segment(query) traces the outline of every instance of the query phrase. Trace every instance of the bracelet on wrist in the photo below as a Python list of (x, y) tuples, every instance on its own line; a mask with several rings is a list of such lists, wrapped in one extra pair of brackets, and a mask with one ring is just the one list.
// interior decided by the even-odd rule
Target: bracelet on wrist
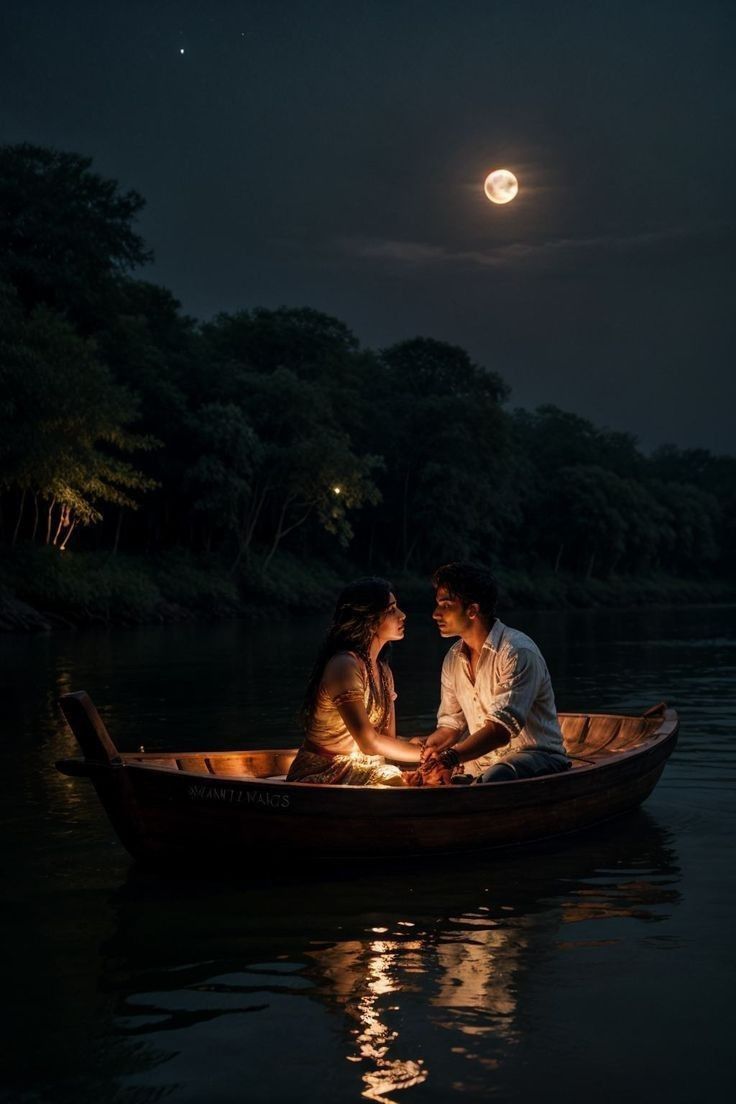
[(437, 757), (442, 766), (452, 769), (460, 765), (460, 757), (457, 751), (453, 748), (447, 748), (440, 752)]

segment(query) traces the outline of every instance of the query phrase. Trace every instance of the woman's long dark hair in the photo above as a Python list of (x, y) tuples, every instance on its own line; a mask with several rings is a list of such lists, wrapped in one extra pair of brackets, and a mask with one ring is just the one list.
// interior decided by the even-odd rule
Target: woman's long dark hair
[(365, 577), (348, 584), (339, 595), (330, 627), (320, 649), (308, 683), (300, 717), (306, 730), (309, 726), (315, 711), (320, 686), (327, 662), (336, 654), (349, 651), (357, 654), (366, 666), (369, 688), (368, 713), (377, 705), (380, 711), (376, 729), (381, 732), (388, 723), (391, 708), (389, 674), (386, 647), (378, 658), (379, 685), (375, 684), (370, 659), (370, 645), (377, 626), (390, 605), (393, 586), (388, 580), (376, 577)]

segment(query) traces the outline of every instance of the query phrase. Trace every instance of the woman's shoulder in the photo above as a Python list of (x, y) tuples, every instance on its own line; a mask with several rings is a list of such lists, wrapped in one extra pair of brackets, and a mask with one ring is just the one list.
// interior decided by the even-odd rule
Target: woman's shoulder
[(323, 684), (333, 684), (345, 681), (353, 682), (358, 680), (362, 683), (366, 676), (366, 667), (364, 662), (355, 652), (338, 652), (330, 658), (325, 666), (322, 679)]

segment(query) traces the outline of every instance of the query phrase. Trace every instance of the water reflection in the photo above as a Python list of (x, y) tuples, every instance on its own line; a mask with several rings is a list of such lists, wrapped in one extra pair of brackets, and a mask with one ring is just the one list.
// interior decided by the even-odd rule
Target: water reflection
[[(393, 1093), (422, 1083), (427, 1077), (423, 1059), (401, 1057), (399, 1030), (388, 1023), (390, 1014), (400, 1011), (400, 1004), (387, 1002), (407, 987), (401, 981), (408, 971), (421, 972), (421, 943), (379, 939), (366, 941), (348, 941), (308, 953), (318, 967), (322, 981), (322, 992), (328, 994), (328, 999), (344, 1009), (347, 1017), (358, 1026), (349, 1027), (345, 1057), (348, 1061), (361, 1064), (361, 1076), (364, 1087), (362, 1095), (369, 1099), (391, 1101)], [(392, 1048), (400, 1052), (392, 1056)]]
[(562, 956), (567, 969), (631, 936), (626, 925), (653, 925), (669, 917), (679, 900), (679, 868), (671, 840), (652, 817), (641, 811), (563, 847), (437, 867), (367, 872), (356, 877), (333, 871), (272, 880), (262, 874), (246, 888), (222, 882), (161, 881), (134, 870), (113, 899), (116, 926), (102, 948), (100, 987), (111, 1000), (112, 1025), (120, 1040), (135, 1036), (135, 1063), (147, 1067), (141, 1087), (176, 1093), (210, 1066), (211, 1023), (218, 1020), (218, 1099), (236, 1099), (233, 1087), (245, 1074), (267, 1076), (272, 1099), (296, 1099), (298, 1088), (337, 1101), (357, 1092), (367, 1099), (394, 1102), (427, 1081), (474, 1093), (488, 1088), (489, 1075), (502, 1081), (504, 1067), (533, 1020), (539, 974)]
[[(296, 740), (293, 717), (322, 625), (289, 621), (264, 632), (247, 624), (0, 638), (0, 659), (14, 691), (6, 699), (0, 757), (6, 783), (0, 818), (6, 830), (4, 918), (12, 923), (7, 942), (6, 1055), (12, 1099), (74, 1104), (93, 1099), (127, 1104), (305, 1100), (444, 1100), (455, 1092), (473, 1099), (531, 1100), (559, 1082), (571, 1104), (599, 1094), (602, 1068), (610, 1097), (624, 1095), (656, 1070), (659, 1096), (684, 1104), (704, 1094), (725, 1099), (732, 997), (724, 964), (731, 953), (733, 782), (736, 770), (733, 611), (716, 609), (522, 615), (512, 621), (539, 641), (551, 667), (561, 707), (629, 708), (668, 697), (683, 719), (680, 743), (644, 812), (545, 849), (432, 866), (292, 875), (288, 853), (269, 876), (256, 872), (247, 852), (231, 883), (209, 881), (201, 863), (185, 879), (164, 882), (132, 871), (90, 786), (55, 773), (53, 760), (77, 751), (53, 704), (60, 691), (84, 687), (92, 692), (120, 746), (282, 746)], [(431, 724), (443, 644), (415, 618), (395, 660), (401, 717), (407, 731)]]

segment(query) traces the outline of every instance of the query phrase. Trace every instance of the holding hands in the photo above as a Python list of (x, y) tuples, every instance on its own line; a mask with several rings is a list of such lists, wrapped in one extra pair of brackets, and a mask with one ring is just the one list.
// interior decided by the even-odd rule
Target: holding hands
[(418, 769), (405, 775), (407, 784), (414, 787), (450, 785), (452, 776), (459, 763), (459, 757), (451, 746), (457, 740), (457, 733), (448, 734), (438, 731), (424, 741), (417, 741), (421, 746), (421, 761)]
[(436, 754), (448, 748), (451, 748), (458, 741), (461, 734), (453, 729), (443, 728), (437, 730), (424, 740), (424, 746), (427, 753), (432, 753)]

